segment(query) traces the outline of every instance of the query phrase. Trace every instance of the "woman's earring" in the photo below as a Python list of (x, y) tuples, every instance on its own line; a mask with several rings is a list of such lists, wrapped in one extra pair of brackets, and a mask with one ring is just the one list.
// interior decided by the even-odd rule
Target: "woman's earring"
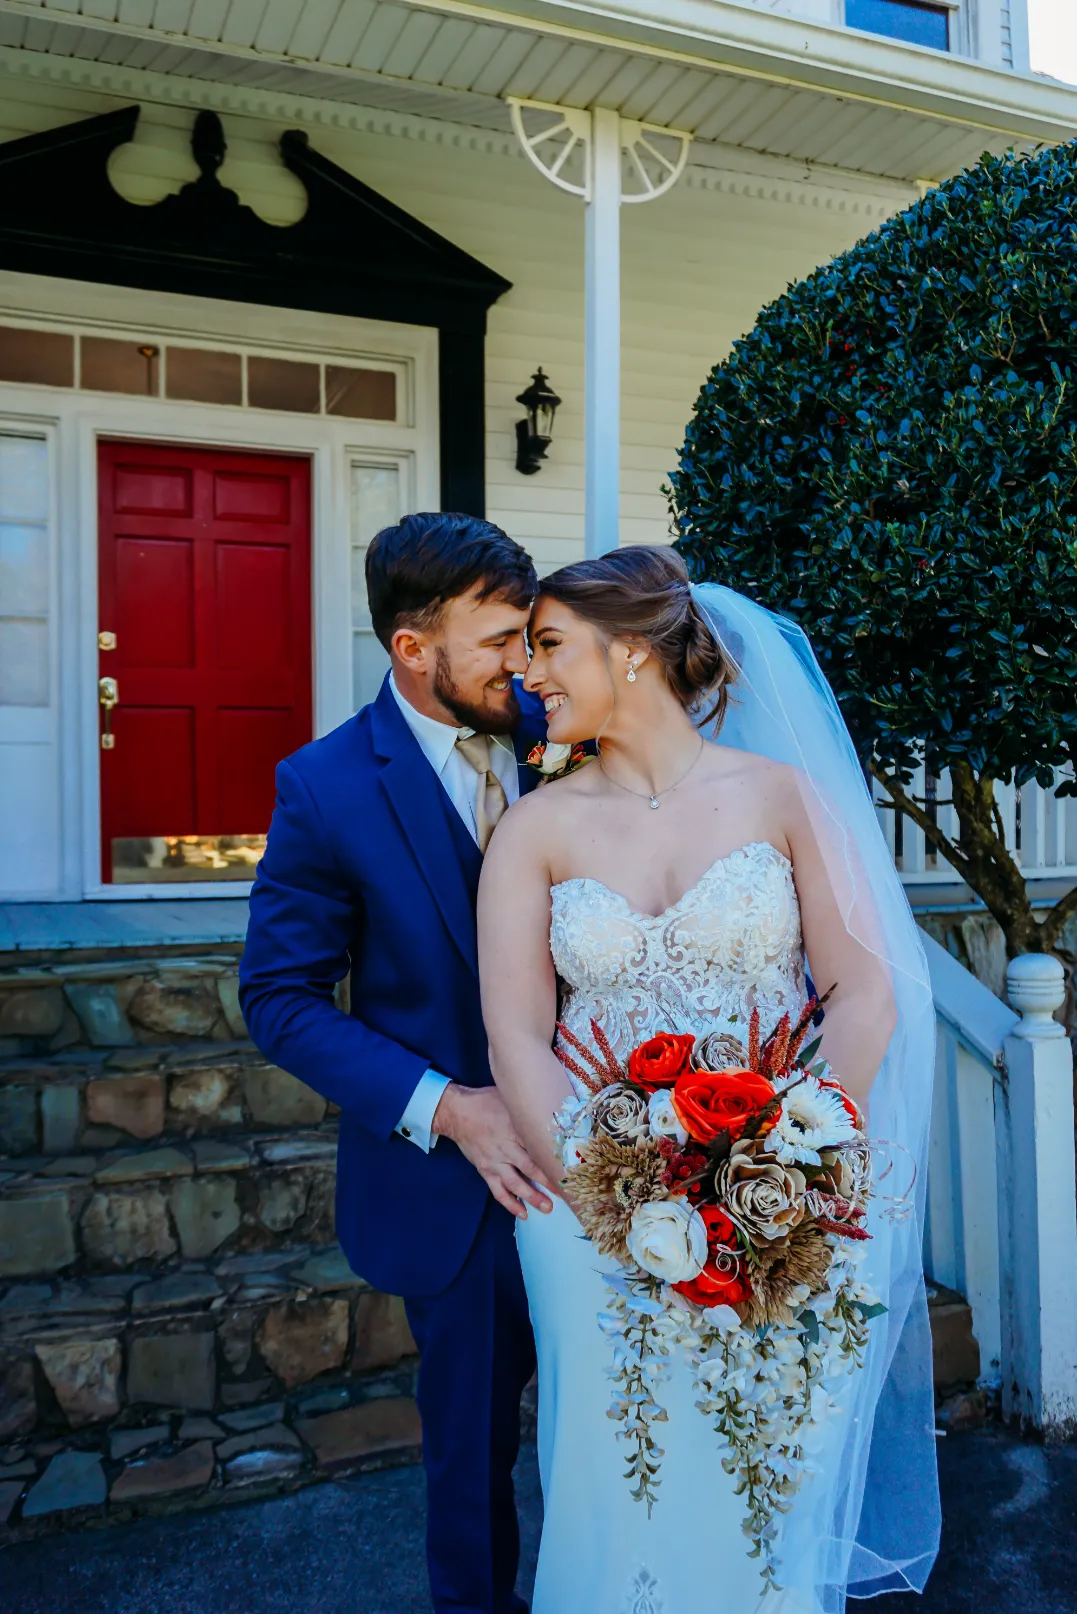
[(628, 665), (627, 682), (632, 683), (636, 681), (636, 670), (635, 665), (630, 662)]

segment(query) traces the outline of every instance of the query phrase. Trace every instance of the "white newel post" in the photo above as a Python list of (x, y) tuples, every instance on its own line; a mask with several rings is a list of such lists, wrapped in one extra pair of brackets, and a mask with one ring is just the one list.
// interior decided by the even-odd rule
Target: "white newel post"
[[(526, 156), (556, 187), (582, 198), (586, 205), (585, 240), (585, 555), (592, 558), (619, 546), (621, 296), (620, 291), (620, 236), (622, 204), (649, 202), (665, 194), (677, 182), (686, 164), (691, 142), (690, 133), (629, 120), (606, 108), (583, 109), (508, 97), (514, 128)], [(582, 165), (582, 177), (572, 177)]]
[(1073, 1057), (1069, 1038), (1053, 1015), (1064, 999), (1064, 976), (1060, 961), (1043, 954), (1018, 957), (1007, 966), (1007, 989), (1011, 1005), (1022, 1018), (1005, 1043), (1006, 1072), (1005, 1121), (998, 1157), (1002, 1319), (1002, 1392), (1004, 1413), (1038, 1430), (1049, 1440), (1064, 1440), (1077, 1431), (1077, 1186), (1074, 1155)]
[(602, 108), (593, 109), (589, 181), (585, 228), (585, 555), (593, 558), (617, 547), (619, 539), (620, 422), (620, 277), (621, 119), (617, 112)]

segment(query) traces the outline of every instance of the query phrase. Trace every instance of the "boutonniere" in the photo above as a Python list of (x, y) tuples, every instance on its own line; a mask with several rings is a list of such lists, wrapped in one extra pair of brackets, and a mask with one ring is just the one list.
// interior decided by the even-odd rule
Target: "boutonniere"
[(581, 743), (572, 745), (563, 743), (541, 742), (536, 744), (526, 758), (527, 766), (540, 775), (539, 783), (543, 784), (568, 775), (592, 760)]

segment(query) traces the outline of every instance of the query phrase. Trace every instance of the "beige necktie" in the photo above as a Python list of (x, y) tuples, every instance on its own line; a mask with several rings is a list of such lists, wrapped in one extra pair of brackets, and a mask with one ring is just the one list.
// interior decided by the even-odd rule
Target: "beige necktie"
[(506, 793), (491, 765), (491, 739), (489, 735), (477, 733), (465, 738), (457, 738), (454, 745), (477, 774), (475, 805), (476, 830), (479, 848), (483, 853), (487, 849), (494, 830), (508, 806)]

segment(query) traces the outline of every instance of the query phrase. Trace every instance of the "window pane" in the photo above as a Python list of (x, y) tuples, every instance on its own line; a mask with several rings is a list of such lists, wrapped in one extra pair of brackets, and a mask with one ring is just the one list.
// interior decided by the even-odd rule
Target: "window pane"
[(905, 41), (944, 50), (949, 49), (948, 10), (939, 7), (915, 3), (915, 0), (846, 0), (846, 21), (849, 26), (885, 35)]
[(169, 398), (212, 403), (242, 405), (242, 361), (239, 353), (168, 347), (166, 362), (166, 393)]
[(320, 408), (320, 366), (313, 364), (253, 356), (248, 358), (248, 403), (254, 407), (301, 412), (318, 412)]
[(83, 336), (81, 340), (81, 358), (80, 385), (86, 389), (157, 397), (159, 390), (159, 349), (153, 344)]
[(0, 522), (0, 612), (6, 616), (46, 617), (48, 609), (47, 533), (45, 527)]
[(365, 560), (368, 543), (378, 531), (398, 520), (402, 514), (402, 477), (399, 465), (376, 465), (353, 463), (351, 470), (350, 512), (352, 585), (351, 592), (353, 639), (353, 702), (356, 708), (374, 699), (389, 664), (387, 655), (373, 634), (365, 585)]
[(34, 521), (44, 521), (47, 516), (47, 444), (43, 438), (8, 436), (0, 434), (0, 519)]
[(351, 418), (392, 421), (396, 419), (396, 374), (391, 371), (379, 371), (341, 366), (326, 365), (326, 408), (328, 413)]
[(74, 381), (74, 337), (68, 334), (0, 326), (0, 380), (71, 387)]
[(48, 706), (48, 641), (47, 622), (43, 620), (9, 618), (0, 616), (0, 705), (31, 707)]

